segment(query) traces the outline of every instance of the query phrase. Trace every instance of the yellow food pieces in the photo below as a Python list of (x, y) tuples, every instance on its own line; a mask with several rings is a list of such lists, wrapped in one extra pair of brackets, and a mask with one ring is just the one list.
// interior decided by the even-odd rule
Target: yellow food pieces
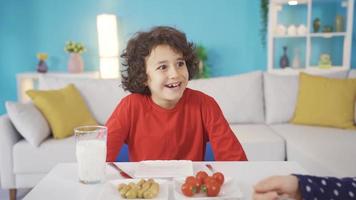
[(144, 180), (146, 179), (141, 179), (136, 183), (130, 182), (129, 184), (125, 184), (123, 183), (118, 186), (118, 191), (119, 191), (122, 198), (129, 199), (134, 199), (139, 198), (150, 199), (154, 198), (158, 195), (159, 191), (159, 183), (156, 182), (152, 179)]

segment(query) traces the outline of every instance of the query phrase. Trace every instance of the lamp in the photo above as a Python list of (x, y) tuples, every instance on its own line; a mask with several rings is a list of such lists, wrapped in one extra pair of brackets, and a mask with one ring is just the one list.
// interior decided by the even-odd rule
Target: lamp
[(296, 0), (289, 0), (288, 3), (289, 5), (293, 6), (294, 5), (298, 5), (298, 1)]
[(118, 35), (117, 20), (115, 15), (111, 14), (102, 14), (97, 16), (97, 24), (98, 40), (99, 48), (100, 68), (100, 72), (101, 78), (119, 78), (119, 63), (118, 56), (119, 52), (118, 47)]

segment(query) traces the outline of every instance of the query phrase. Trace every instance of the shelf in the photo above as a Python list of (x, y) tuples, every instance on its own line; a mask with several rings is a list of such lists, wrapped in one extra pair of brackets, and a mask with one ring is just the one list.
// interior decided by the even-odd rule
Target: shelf
[[(290, 3), (290, 0), (272, 0), (273, 3), (283, 5), (287, 4), (287, 6), (289, 1)], [(297, 0), (299, 6), (299, 4), (307, 4), (308, 2), (308, 0)]]
[(27, 102), (31, 99), (27, 96), (26, 91), (32, 89), (38, 89), (38, 82), (41, 76), (42, 77), (52, 77), (73, 78), (86, 78), (99, 79), (101, 74), (97, 71), (93, 71), (91, 72), (76, 73), (56, 72), (43, 73), (31, 72), (27, 72), (16, 74), (17, 84), (17, 93), (18, 101), (21, 102)]
[[(296, 6), (289, 4), (289, 0), (269, 0), (268, 31), (267, 38), (268, 36), (267, 67), (269, 72), (278, 71), (278, 73), (294, 73), (297, 71), (318, 71), (322, 72), (339, 71), (350, 69), (352, 40), (352, 31), (354, 7), (354, 0), (299, 0)], [(286, 54), (291, 66), (300, 65), (300, 68), (279, 69), (281, 57)], [(328, 59), (324, 56), (329, 56), (331, 63), (336, 66), (324, 69), (318, 66), (321, 55), (324, 59)], [(288, 28), (293, 25), (296, 27), (296, 31), (290, 29), (289, 33), (304, 33), (302, 34), (288, 34)], [(302, 30), (298, 31), (299, 25), (304, 25), (306, 30), (305, 32)], [(322, 32), (328, 28), (336, 32)], [(314, 29), (320, 32), (313, 32)], [(315, 21), (318, 17), (319, 21)]]
[(306, 69), (319, 70), (326, 70), (337, 71), (341, 71), (349, 69), (343, 66), (333, 66), (329, 68), (321, 68), (318, 66), (310, 66)]
[(310, 33), (310, 36), (313, 37), (320, 37), (329, 38), (334, 37), (341, 36), (345, 37), (346, 35), (346, 33), (344, 32), (332, 32), (328, 33)]
[(334, 72), (347, 71), (348, 69), (347, 67), (339, 66), (332, 66), (334, 67), (323, 69), (325, 68), (320, 68), (317, 66), (309, 66), (311, 67), (303, 68), (294, 68), (288, 67), (283, 69), (279, 68), (275, 68), (271, 73), (285, 75), (292, 75), (297, 74), (301, 72), (317, 73), (317, 74)]
[[(344, 32), (332, 32), (328, 33), (310, 33), (310, 37), (319, 37), (328, 38), (341, 36), (344, 37), (346, 36), (346, 33)], [(304, 38), (308, 36), (309, 35), (274, 35), (271, 37), (278, 38)]]
[(41, 76), (54, 76), (59, 77), (78, 78), (100, 78), (100, 73), (97, 71), (92, 71), (90, 72), (75, 73), (61, 72), (49, 72), (45, 73), (31, 72), (25, 72), (17, 74), (16, 77), (21, 78), (37, 78), (37, 79)]
[(273, 35), (274, 38), (303, 38), (307, 37), (307, 35)]

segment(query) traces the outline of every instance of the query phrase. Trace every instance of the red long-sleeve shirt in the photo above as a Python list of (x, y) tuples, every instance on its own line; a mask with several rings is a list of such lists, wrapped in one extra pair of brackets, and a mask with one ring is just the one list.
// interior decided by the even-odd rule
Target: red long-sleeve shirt
[(205, 146), (207, 141), (210, 141), (214, 153), (215, 159), (219, 161), (242, 160), (247, 160), (244, 150), (235, 135), (230, 128), (221, 111), (218, 105), (213, 98), (201, 92), (187, 88), (182, 97), (174, 108), (170, 110), (160, 107), (151, 100), (150, 96), (138, 94), (131, 94), (123, 98), (107, 122), (108, 131), (107, 146), (107, 161), (115, 161), (120, 149), (124, 142), (128, 144), (130, 161), (153, 160), (185, 160), (200, 161), (204, 160)]

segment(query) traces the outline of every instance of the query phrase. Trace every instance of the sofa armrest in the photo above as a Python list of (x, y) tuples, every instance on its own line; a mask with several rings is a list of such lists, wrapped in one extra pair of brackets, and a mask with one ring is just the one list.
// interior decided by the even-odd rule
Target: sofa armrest
[(20, 134), (17, 131), (11, 122), (10, 118), (6, 115), (2, 115), (1, 117), (0, 115), (0, 164), (1, 184), (2, 188), (6, 189), (15, 188), (16, 188), (15, 176), (13, 172), (13, 147), (21, 138)]

